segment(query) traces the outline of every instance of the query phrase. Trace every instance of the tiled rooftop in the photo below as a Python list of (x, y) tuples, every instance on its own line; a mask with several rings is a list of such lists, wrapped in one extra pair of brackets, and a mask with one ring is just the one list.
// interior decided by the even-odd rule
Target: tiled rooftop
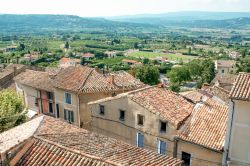
[[(131, 90), (136, 89), (136, 88), (145, 86), (145, 85), (126, 72), (117, 72), (109, 74), (104, 75), (97, 72), (95, 69), (87, 67), (68, 67), (70, 68), (63, 69), (59, 72), (53, 81), (54, 86), (58, 88), (80, 93), (80, 92), (84, 93), (103, 92), (109, 91), (126, 90)], [(112, 74), (114, 78), (114, 83), (109, 82), (110, 78), (109, 78)]]
[(4, 152), (12, 147), (19, 144), (27, 139), (33, 135), (37, 129), (43, 119), (43, 117), (38, 117), (28, 122), (11, 129), (0, 134), (0, 153)]
[[(54, 118), (46, 116), (41, 116), (42, 120), (38, 128), (36, 119), (30, 121), (29, 126), (33, 126), (32, 123), (36, 123), (35, 127), (37, 130), (33, 138), (30, 133), (29, 135), (34, 142), (30, 148), (29, 148), (19, 161), (20, 165), (52, 165), (55, 163), (62, 163), (72, 165), (67, 162), (72, 162), (76, 165), (81, 165), (82, 160), (89, 163), (89, 165), (97, 165), (96, 163), (111, 165), (165, 165), (172, 166), (176, 165), (181, 166), (182, 161), (165, 155), (161, 155), (149, 150), (138, 148), (118, 140), (94, 133), (88, 131)], [(21, 129), (15, 137), (19, 137), (27, 132), (25, 127)], [(7, 134), (11, 135), (12, 131)], [(12, 129), (16, 132), (16, 128)], [(8, 146), (8, 150), (12, 147)], [(14, 146), (17, 144), (11, 144)]]
[(23, 72), (15, 77), (14, 80), (19, 83), (30, 86), (34, 88), (35, 88), (39, 89), (53, 92), (53, 87), (49, 77), (49, 74), (46, 72), (30, 70), (25, 70), (27, 71)]
[(237, 75), (233, 74), (217, 74), (214, 79), (213, 79), (211, 83), (214, 84), (218, 81), (219, 83), (224, 84), (234, 84), (235, 81), (237, 77)]
[(192, 114), (183, 127), (179, 136), (181, 139), (186, 141), (195, 143), (208, 148), (219, 151), (222, 151), (225, 138), (226, 128), (227, 125), (228, 107), (219, 103), (212, 99), (209, 99), (202, 104), (198, 104), (196, 105)]
[(188, 118), (191, 113), (193, 108), (193, 104), (181, 96), (169, 90), (168, 90), (161, 88), (153, 87), (149, 87), (151, 88), (144, 88), (144, 89), (133, 92), (130, 93), (129, 96), (132, 100), (151, 112), (156, 114), (165, 119), (171, 123), (177, 128), (179, 128), (182, 123)]
[(250, 73), (240, 73), (237, 78), (233, 87), (230, 93), (230, 98), (238, 100), (250, 100)]
[(236, 61), (230, 60), (217, 60), (216, 62), (218, 67), (231, 67), (235, 65), (236, 63)]

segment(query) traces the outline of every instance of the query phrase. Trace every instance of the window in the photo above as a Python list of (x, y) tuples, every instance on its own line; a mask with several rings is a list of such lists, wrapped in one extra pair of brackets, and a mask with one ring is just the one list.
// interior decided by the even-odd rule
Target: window
[(74, 115), (73, 111), (72, 111), (65, 109), (64, 110), (64, 119), (70, 123), (73, 123), (74, 121)]
[(60, 116), (60, 115), (59, 111), (60, 113), (59, 104), (56, 104), (56, 114), (57, 112), (56, 117), (59, 118)]
[(137, 136), (136, 141), (137, 147), (139, 147), (143, 148), (144, 146), (144, 135), (140, 133), (137, 133)]
[(125, 111), (124, 110), (120, 110), (120, 118), (118, 118), (122, 121), (126, 120), (125, 119)]
[(99, 105), (100, 113), (100, 115), (104, 115), (105, 113), (105, 109), (104, 105)]
[(51, 92), (47, 92), (47, 99), (49, 100), (53, 100), (53, 94)]
[(167, 145), (166, 142), (158, 139), (157, 142), (157, 152), (160, 154), (166, 154)]
[(224, 70), (222, 70), (222, 73), (224, 73)]
[(143, 126), (144, 122), (144, 116), (139, 114), (137, 116), (137, 124)]
[(49, 102), (49, 113), (53, 113), (53, 103)]
[(70, 104), (72, 103), (71, 94), (70, 93), (66, 93), (65, 91), (65, 103)]
[(167, 122), (160, 121), (160, 132), (165, 133), (167, 132)]
[(191, 154), (184, 152), (182, 152), (182, 160), (184, 161), (183, 166), (190, 166), (191, 164)]

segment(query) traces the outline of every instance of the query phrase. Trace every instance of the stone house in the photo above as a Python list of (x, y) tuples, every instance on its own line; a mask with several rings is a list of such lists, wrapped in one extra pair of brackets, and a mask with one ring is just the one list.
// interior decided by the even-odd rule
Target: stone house
[(225, 137), (228, 107), (226, 105), (222, 105), (210, 97), (203, 97), (202, 101), (197, 103), (193, 103), (192, 100), (188, 100), (180, 95), (165, 89), (156, 87), (148, 87), (122, 94), (104, 99), (88, 103), (92, 115), (91, 130), (119, 139), (142, 148), (153, 150), (161, 154), (166, 154), (184, 160), (184, 165), (221, 165), (223, 156), (223, 143)]
[(60, 59), (59, 63), (59, 67), (62, 68), (66, 68), (71, 66), (76, 67), (79, 63), (80, 65), (80, 59), (75, 59), (67, 58), (63, 57), (65, 58)]
[(250, 73), (239, 73), (239, 74), (229, 96), (230, 100), (230, 111), (228, 116), (227, 135), (225, 143), (226, 151), (224, 163), (233, 166), (250, 166)]
[[(91, 120), (91, 113), (87, 109), (87, 102), (93, 101), (111, 96), (128, 91), (134, 90), (146, 86), (131, 75), (124, 71), (116, 72), (108, 74), (102, 74), (98, 73), (95, 69), (87, 67), (69, 67), (69, 68), (61, 70), (52, 81), (54, 88), (56, 104), (58, 110), (60, 115), (58, 117), (66, 119), (73, 117), (73, 123), (79, 126), (83, 126), (87, 127)], [(69, 117), (65, 116), (69, 113)]]
[(96, 100), (129, 91), (144, 87), (145, 85), (128, 73), (123, 71), (106, 74), (100, 74), (93, 68), (78, 66), (80, 67), (70, 67), (54, 72), (55, 71), (47, 72), (41, 72), (29, 70), (17, 76), (15, 80), (17, 92), (23, 96), (25, 102), (26, 108), (31, 111), (45, 114), (62, 119), (70, 123), (83, 127), (88, 127), (91, 115), (87, 108), (87, 103)]
[(231, 74), (236, 72), (236, 61), (230, 60), (216, 60), (215, 63), (215, 69), (218, 74)]
[(47, 72), (30, 70), (26, 70), (26, 71), (20, 74), (14, 78), (16, 86), (16, 90), (19, 95), (23, 97), (25, 106), (31, 114), (38, 114), (40, 113), (48, 115), (55, 117), (56, 115), (55, 104), (54, 89), (50, 81), (50, 74)]

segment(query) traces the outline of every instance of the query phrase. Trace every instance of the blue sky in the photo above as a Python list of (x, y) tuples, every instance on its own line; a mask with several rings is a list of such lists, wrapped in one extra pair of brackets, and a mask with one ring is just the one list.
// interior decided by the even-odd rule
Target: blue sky
[(70, 14), (88, 17), (109, 16), (126, 15), (141, 14), (162, 13), (180, 11), (229, 11), (246, 12), (250, 12), (250, 0), (0, 0), (0, 13), (23, 14)]

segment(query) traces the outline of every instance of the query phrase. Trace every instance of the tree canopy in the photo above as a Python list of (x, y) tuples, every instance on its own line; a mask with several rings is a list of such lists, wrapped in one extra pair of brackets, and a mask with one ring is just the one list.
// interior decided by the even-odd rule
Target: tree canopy
[(143, 65), (145, 66), (140, 66), (135, 68), (134, 71), (135, 69), (135, 77), (141, 80), (140, 81), (144, 82), (143, 83), (151, 85), (155, 85), (159, 83), (159, 79), (160, 75), (158, 68), (155, 66), (147, 65)]
[(0, 132), (2, 132), (19, 124), (25, 121), (25, 115), (22, 114), (23, 108), (22, 99), (17, 95), (15, 91), (11, 90), (2, 90), (4, 91), (0, 91)]

